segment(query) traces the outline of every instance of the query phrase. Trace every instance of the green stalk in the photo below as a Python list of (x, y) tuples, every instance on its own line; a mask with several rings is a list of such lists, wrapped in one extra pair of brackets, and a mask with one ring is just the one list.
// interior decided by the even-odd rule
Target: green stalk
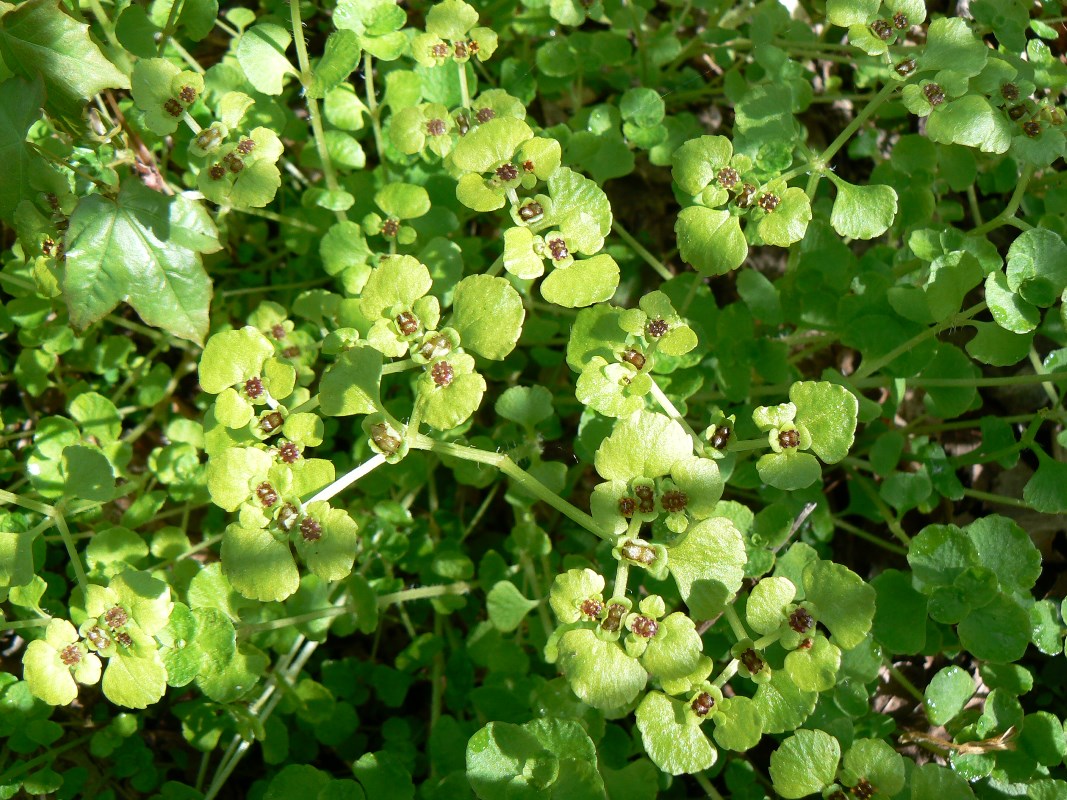
[(1024, 169), (1006, 207), (994, 217), (971, 231), (971, 235), (983, 235), (1007, 223), (1011, 220), (1021, 204), (1024, 195), (1034, 174), (1035, 168), (1031, 165), (1027, 165)]
[(363, 66), (367, 104), (371, 119), (372, 129), (379, 161), (385, 171), (388, 179), (388, 168), (386, 164), (382, 130), (380, 122), (380, 111), (377, 101), (373, 75), (373, 57), (365, 52)]
[(471, 591), (472, 587), (468, 582), (455, 582), (457, 583), (421, 587), (399, 591), (394, 593), (378, 596), (378, 608), (383, 609), (389, 606), (412, 601), (430, 599), (437, 597), (466, 594)]
[(650, 392), (652, 396), (669, 417), (680, 425), (692, 440), (694, 449), (698, 456), (703, 456), (705, 452), (703, 442), (677, 409), (672, 402), (660, 388), (654, 379), (652, 379)]
[(617, 220), (613, 220), (612, 225), (612, 230), (624, 240), (635, 252), (639, 256), (664, 280), (671, 280), (675, 275), (666, 266), (641, 244), (627, 231), (621, 225)]
[[(341, 191), (325, 141), (322, 123), (319, 112), (319, 105), (316, 99), (307, 94), (306, 90), (311, 82), (312, 74), (304, 36), (300, 7), (300, 0), (291, 0), (290, 7), (292, 29), (300, 71), (300, 79), (305, 91), (305, 99), (308, 107), (309, 117), (313, 135), (322, 166), (323, 172), (328, 189), (332, 192)], [(338, 221), (346, 221), (347, 217), (340, 211), (334, 211)]]
[(54, 519), (56, 526), (60, 532), (78, 583), (84, 596), (87, 592), (89, 583), (76, 546), (62, 513), (57, 509)]
[(327, 501), (375, 469), (386, 461), (386, 457), (379, 453), (370, 458), (331, 483), (322, 489), (305, 502), (305, 506), (318, 501)]
[(983, 301), (939, 324), (930, 327), (898, 346), (882, 357), (870, 360), (865, 360), (853, 374), (852, 379), (861, 379), (871, 375), (897, 358), (911, 350), (921, 343), (947, 329), (958, 326), (963, 322), (970, 319), (987, 307)]
[(724, 615), (734, 634), (735, 638), (739, 641), (750, 638), (745, 628), (736, 611), (732, 605), (727, 605), (724, 611)]
[(906, 678), (890, 661), (886, 660), (884, 663), (891, 676), (914, 698), (921, 703), (924, 701), (924, 696), (911, 681)]
[(51, 517), (58, 516), (55, 507), (26, 498), (12, 492), (6, 490), (0, 489), (0, 504), (13, 504), (34, 512)]
[(422, 434), (417, 434), (410, 440), (410, 448), (425, 450), (495, 467), (520, 485), (524, 490), (550, 505), (558, 511), (590, 532), (607, 541), (614, 541), (615, 537), (607, 531), (602, 530), (593, 518), (573, 505), (545, 486), (533, 476), (516, 465), (507, 455), (435, 440)]
[(41, 617), (41, 618), (18, 620), (0, 622), (0, 630), (10, 631), (25, 628), (40, 627), (48, 625), (52, 619), (51, 617)]
[(16, 778), (37, 768), (42, 765), (50, 763), (56, 758), (63, 753), (83, 745), (90, 740), (91, 736), (84, 736), (49, 750), (37, 757), (17, 763), (0, 775), (0, 785), (7, 785), (12, 783)]
[[(175, 23), (181, 10), (184, 0), (173, 0), (172, 4), (169, 10), (167, 19), (163, 29), (158, 47), (157, 55), (161, 57), (163, 56), (168, 41), (171, 37), (175, 29)], [(96, 2), (96, 0), (90, 0), (90, 2)]]
[(694, 773), (693, 777), (707, 796), (713, 800), (723, 800), (723, 796), (716, 790), (707, 777), (702, 773)]
[(462, 104), (465, 109), (469, 109), (471, 104), (466, 73), (466, 63), (461, 63), (457, 62), (458, 76), (461, 95)]
[(852, 121), (844, 129), (819, 156), (817, 161), (824, 169), (828, 167), (828, 162), (851, 138), (867, 120), (871, 118), (877, 109), (891, 97), (902, 84), (891, 82), (886, 84)]

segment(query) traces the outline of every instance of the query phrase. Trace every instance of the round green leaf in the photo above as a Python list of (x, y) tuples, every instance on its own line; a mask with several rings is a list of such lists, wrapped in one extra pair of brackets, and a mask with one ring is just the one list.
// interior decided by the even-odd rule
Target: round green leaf
[(897, 212), (897, 194), (893, 188), (883, 185), (857, 186), (836, 178), (835, 173), (828, 173), (838, 189), (831, 215), (831, 224), (840, 235), (855, 239), (869, 239), (882, 235), (892, 224)]
[(249, 82), (259, 91), (269, 95), (279, 95), (283, 91), (284, 81), (288, 75), (298, 75), (284, 53), (293, 39), (287, 29), (272, 23), (263, 22), (257, 24), (243, 33), (235, 49), (235, 55)]
[(231, 524), (225, 529), (221, 549), (221, 556), (225, 575), (236, 590), (247, 598), (267, 602), (284, 600), (295, 592), (299, 586), (299, 573), (288, 543), (279, 541), (267, 530)]
[(1002, 593), (997, 593), (987, 605), (973, 611), (960, 622), (957, 629), (961, 644), (976, 658), (1001, 663), (1010, 663), (1022, 657), (1030, 641), (1030, 627), (1028, 613), (1016, 600)]
[(790, 388), (789, 395), (791, 401), (796, 407), (796, 420), (804, 425), (811, 436), (811, 449), (827, 464), (836, 463), (846, 456), (853, 443), (857, 425), (859, 404), (857, 398), (843, 386), (827, 382), (814, 382), (806, 381), (794, 383)]
[(713, 766), (717, 758), (717, 752), (697, 722), (686, 714), (684, 704), (654, 690), (646, 695), (636, 710), (636, 721), (646, 751), (653, 762), (662, 770), (672, 775), (688, 774), (702, 771)]
[(958, 666), (953, 665), (942, 669), (935, 675), (925, 690), (923, 703), (928, 719), (933, 725), (940, 726), (949, 722), (959, 714), (968, 700), (972, 697), (975, 691), (975, 685), (972, 677)]
[(820, 792), (834, 781), (841, 752), (840, 746), (834, 737), (822, 731), (814, 730), (801, 730), (785, 740), (771, 756), (769, 770), (775, 791), (782, 797), (791, 800)]
[(590, 630), (581, 629), (569, 631), (562, 636), (559, 643), (559, 665), (574, 692), (585, 703), (601, 710), (619, 709), (634, 701), (646, 684), (647, 673), (637, 660), (629, 657), (618, 644), (601, 640)]
[(726, 600), (739, 590), (744, 576), (744, 566), (748, 560), (743, 537), (731, 521), (723, 517), (715, 517), (689, 525), (683, 538), (668, 547), (668, 569), (675, 580), (683, 599), (689, 604), (693, 617), (707, 620), (723, 609), (703, 608), (695, 600), (703, 591), (715, 588), (720, 590), (714, 593)]
[(810, 202), (804, 190), (797, 187), (790, 187), (781, 193), (778, 206), (761, 219), (758, 224), (759, 235), (766, 243), (782, 247), (786, 247), (803, 239), (812, 215)]
[(1010, 246), (1007, 257), (1006, 275), (1008, 288), (1036, 306), (1045, 307), (1052, 305), (1067, 286), (1067, 245), (1056, 232), (1043, 228), (1034, 228), (1020, 234)]
[(522, 331), (525, 313), (521, 297), (506, 279), (484, 275), (472, 275), (465, 278), (456, 286), (453, 298), (453, 315), (450, 325), (459, 332), (461, 343), (465, 349), (492, 360), (503, 360), (514, 348)]
[(204, 391), (218, 395), (226, 388), (241, 384), (253, 377), (260, 376), (264, 362), (275, 352), (272, 343), (254, 327), (246, 326), (242, 329), (218, 333), (210, 338), (201, 357), (199, 368), (199, 382)]
[(680, 257), (703, 275), (710, 276), (724, 274), (740, 266), (748, 256), (748, 245), (737, 218), (731, 215), (728, 211), (708, 209), (701, 206), (693, 206), (680, 211), (675, 227)]
[(812, 562), (804, 569), (803, 580), (806, 599), (817, 607), (819, 620), (832, 633), (832, 641), (844, 650), (849, 650), (861, 644), (866, 638), (871, 628), (875, 610), (875, 590), (856, 574), (843, 565), (821, 559)]
[(546, 301), (568, 308), (583, 307), (609, 300), (614, 294), (619, 282), (619, 266), (609, 254), (600, 254), (587, 259), (578, 260), (566, 268), (553, 270), (541, 284), (541, 293)]
[(817, 460), (810, 453), (793, 451), (788, 453), (771, 453), (761, 456), (758, 460), (756, 466), (760, 479), (769, 485), (782, 490), (791, 491), (806, 488), (821, 478), (822, 470)]

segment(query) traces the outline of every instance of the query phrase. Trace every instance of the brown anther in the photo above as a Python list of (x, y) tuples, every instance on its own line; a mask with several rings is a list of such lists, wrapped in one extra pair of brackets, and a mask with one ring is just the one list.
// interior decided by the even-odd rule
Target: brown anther
[(371, 426), (371, 438), (376, 447), (384, 453), (388, 455), (392, 455), (399, 451), (402, 443), (400, 439), (390, 427), (383, 422)]
[(60, 211), (60, 205), (59, 200), (56, 194), (50, 192), (46, 194), (46, 198), (49, 204), (53, 211)]
[(258, 377), (254, 377), (247, 380), (244, 385), (244, 389), (247, 396), (252, 400), (259, 398), (264, 392), (264, 388), (261, 379)]
[(894, 67), (895, 72), (902, 77), (906, 77), (915, 71), (917, 64), (914, 58), (909, 57), (897, 63)]
[(1037, 138), (1041, 133), (1041, 124), (1036, 120), (1030, 120), (1022, 124), (1022, 129), (1025, 135), (1031, 138)]
[(434, 358), (440, 358), (448, 354), (452, 350), (452, 345), (449, 339), (442, 335), (437, 335), (426, 340), (419, 348), (419, 355), (426, 360), (430, 360)]
[(1027, 112), (1026, 104), (1019, 104), (1008, 109), (1008, 115), (1013, 121), (1017, 121), (1023, 117)]
[(445, 134), (447, 129), (444, 119), (434, 118), (426, 122), (426, 129), (428, 135), (435, 136), (440, 136)]
[(525, 222), (531, 222), (543, 216), (544, 212), (543, 206), (535, 201), (533, 201), (521, 206), (518, 212), (519, 217)]
[(752, 184), (748, 183), (744, 183), (742, 189), (737, 198), (736, 203), (739, 208), (748, 208), (752, 203), (757, 188)]
[(762, 670), (765, 666), (765, 662), (755, 650), (750, 648), (744, 651), (739, 658), (741, 662), (750, 674), (754, 675)]
[(877, 19), (869, 25), (871, 31), (875, 36), (884, 41), (888, 40), (893, 35), (893, 29), (890, 23), (882, 19)]
[(478, 110), (475, 115), (479, 123), (485, 123), (495, 118), (497, 113), (491, 108), (485, 107)]
[(447, 361), (441, 360), (432, 365), (430, 372), (431, 376), (436, 386), (441, 387), (445, 387), (451, 384), (454, 378), (454, 369)]
[(455, 118), (456, 123), (460, 136), (465, 136), (470, 127), (470, 122), (466, 115), (460, 113)]
[(797, 649), (804, 650), (810, 649), (812, 647), (813, 641), (810, 637), (802, 641), (797, 647)]
[(716, 178), (720, 186), (725, 189), (729, 190), (735, 187), (740, 180), (740, 176), (737, 170), (731, 167), (724, 167), (718, 171)]
[(529, 159), (523, 160), (522, 166), (523, 170), (527, 173), (533, 173), (535, 169), (535, 165), (533, 161)]
[(41, 248), (43, 255), (47, 256), (51, 256), (54, 248), (55, 244), (54, 240), (48, 237), (41, 243)]
[(649, 337), (656, 339), (660, 338), (668, 332), (669, 326), (667, 322), (659, 317), (648, 321), (646, 325), (646, 332)]
[(637, 350), (632, 348), (623, 352), (621, 356), (622, 361), (627, 362), (639, 370), (643, 369), (646, 363), (646, 356)]
[(104, 621), (112, 630), (123, 627), (128, 622), (129, 618), (128, 614), (125, 609), (118, 605), (107, 610), (104, 615)]
[(866, 778), (861, 778), (859, 782), (851, 789), (851, 793), (859, 800), (869, 800), (875, 793), (875, 789)]
[(234, 152), (228, 154), (223, 158), (223, 162), (231, 173), (238, 174), (246, 167), (241, 157)]
[(764, 193), (759, 197), (758, 204), (763, 210), (769, 213), (773, 212), (778, 206), (780, 203), (780, 198), (778, 195), (771, 193)]
[(468, 57), (468, 46), (466, 42), (461, 41), (454, 44), (454, 53), (456, 59), (464, 59)]
[(282, 351), (282, 355), (288, 358), (295, 358), (299, 356), (301, 351), (298, 346), (293, 346), (286, 348)]
[(669, 513), (677, 513), (683, 511), (686, 507), (688, 503), (688, 497), (686, 493), (679, 490), (670, 490), (663, 494), (660, 501), (663, 508)]
[(636, 615), (630, 624), (631, 631), (636, 635), (642, 638), (650, 639), (654, 637), (658, 631), (659, 623), (655, 620), (649, 617), (642, 615)]
[(447, 45), (443, 43), (439, 43), (430, 47), (430, 53), (433, 58), (443, 59), (447, 57), (449, 53)]
[(691, 710), (699, 717), (706, 717), (713, 709), (715, 705), (714, 697), (710, 693), (704, 692), (694, 698), (690, 705)]
[(184, 110), (178, 100), (171, 98), (164, 103), (163, 107), (166, 112), (173, 117), (179, 117), (183, 115)]
[(413, 313), (405, 311), (399, 314), (395, 319), (396, 326), (402, 335), (409, 336), (415, 334), (418, 330), (420, 326), (419, 320)]
[(226, 170), (221, 163), (217, 162), (209, 168), (209, 177), (213, 180), (221, 180), (226, 173)]
[(300, 528), (301, 534), (305, 542), (313, 542), (319, 540), (322, 535), (322, 528), (320, 523), (311, 517), (306, 517), (300, 524)]
[(71, 667), (76, 666), (81, 660), (83, 655), (81, 649), (75, 644), (71, 644), (60, 651), (60, 659), (64, 665)]
[(272, 411), (263, 416), (259, 423), (259, 427), (264, 433), (271, 434), (281, 428), (284, 423), (284, 419), (281, 413), (277, 411)]
[(400, 225), (399, 220), (391, 218), (389, 218), (382, 223), (381, 230), (382, 235), (391, 238), (395, 237), (398, 233)]
[(789, 620), (789, 625), (795, 632), (801, 634), (811, 629), (815, 623), (813, 616), (803, 607), (799, 607), (791, 613)]
[(626, 518), (631, 518), (637, 509), (637, 503), (632, 497), (624, 497), (619, 499), (618, 504), (619, 511), (622, 516)]
[(86, 632), (86, 638), (99, 650), (107, 649), (112, 643), (110, 638), (104, 630), (104, 629), (98, 626), (95, 626)]
[(283, 463), (290, 464), (295, 463), (301, 456), (301, 450), (294, 442), (288, 441), (280, 446), (278, 450), (278, 456)]
[(796, 448), (799, 444), (799, 433), (795, 430), (784, 430), (779, 432), (778, 439), (779, 445), (783, 448)]
[(896, 12), (893, 17), (893, 26), (898, 30), (906, 30), (909, 26), (909, 21), (907, 16), (902, 12)]
[(571, 256), (564, 240), (560, 238), (552, 238), (547, 243), (548, 249), (554, 261), (561, 261), (566, 259)]
[(601, 628), (607, 631), (612, 632), (619, 630), (624, 616), (626, 612), (626, 607), (620, 604), (616, 603), (608, 606), (607, 614), (601, 623)]
[(179, 92), (179, 97), (181, 101), (187, 105), (191, 104), (196, 100), (197, 94), (196, 90), (190, 86), (183, 86)]
[(628, 540), (620, 547), (620, 553), (622, 557), (630, 561), (641, 564), (648, 567), (658, 559), (654, 548), (645, 543), (640, 541)]
[(276, 340), (280, 340), (286, 337), (286, 330), (284, 326), (280, 323), (276, 323), (271, 326), (271, 334)]
[(471, 55), (478, 53), (480, 49), (480, 46), (478, 42), (474, 40), (469, 40), (467, 43), (468, 50)]
[(928, 83), (923, 88), (924, 95), (931, 106), (938, 106), (945, 102), (945, 95), (941, 85), (934, 83)]
[(299, 510), (293, 503), (286, 503), (279, 511), (276, 518), (277, 523), (283, 530), (288, 532), (296, 522), (299, 516)]
[(116, 642), (127, 649), (133, 645), (133, 640), (130, 634), (124, 631), (120, 631), (115, 634)]
[(584, 616), (591, 619), (598, 619), (603, 611), (603, 603), (595, 598), (588, 598), (581, 603), (579, 609)]
[(654, 510), (654, 492), (652, 487), (645, 485), (640, 485), (635, 487), (634, 492), (638, 501), (638, 510), (642, 513), (652, 513)]
[(257, 486), (255, 490), (256, 496), (265, 508), (270, 508), (278, 502), (279, 497), (273, 486), (268, 481), (264, 481)]
[(240, 140), (236, 146), (236, 151), (243, 155), (247, 155), (253, 152), (256, 145), (255, 141), (249, 137), (244, 139)]
[(507, 162), (496, 169), (495, 172), (496, 176), (501, 180), (507, 182), (513, 181), (517, 179), (519, 175), (518, 170), (514, 164)]
[(1007, 82), (1001, 85), (1001, 94), (1004, 99), (1010, 102), (1015, 102), (1019, 96), (1018, 86), (1015, 83)]
[(717, 427), (715, 432), (711, 438), (711, 445), (718, 450), (724, 449), (729, 443), (732, 433), (732, 429), (728, 426), (723, 425)]

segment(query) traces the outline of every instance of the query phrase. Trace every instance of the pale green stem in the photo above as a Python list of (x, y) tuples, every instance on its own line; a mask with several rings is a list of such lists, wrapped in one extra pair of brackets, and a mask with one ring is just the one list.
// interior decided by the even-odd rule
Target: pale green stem
[(153, 568), (158, 569), (163, 569), (178, 561), (188, 558), (195, 554), (204, 550), (208, 549), (223, 539), (224, 534), (217, 534), (204, 539), (199, 543), (179, 555), (158, 564)]
[(34, 619), (30, 619), (7, 621), (0, 621), (0, 630), (15, 630), (23, 628), (41, 627), (49, 624), (52, 618), (47, 616)]
[(1042, 363), (1040, 358), (1034, 347), (1031, 346), (1028, 355), (1030, 362), (1034, 369), (1035, 374), (1047, 379), (1042, 381), (1042, 387), (1052, 406), (1055, 407), (1059, 405), (1059, 397), (1052, 383), (1047, 380), (1049, 374)]
[(650, 375), (651, 383), (650, 392), (652, 396), (669, 417), (680, 425), (691, 439), (697, 456), (703, 456), (705, 452), (703, 442), (674, 405)]
[(733, 632), (735, 637), (739, 641), (750, 638), (745, 628), (736, 611), (732, 605), (727, 605), (724, 611), (724, 615)]
[(671, 280), (675, 275), (657, 258), (634, 238), (629, 232), (625, 230), (617, 220), (612, 221), (612, 230), (624, 240), (634, 251), (639, 256), (664, 280)]
[(159, 43), (157, 54), (162, 58), (168, 41), (173, 34), (175, 27), (175, 23), (181, 10), (184, 0), (173, 0)]
[(883, 103), (887, 101), (897, 89), (901, 87), (902, 83), (889, 82), (879, 92), (846, 127), (839, 135), (819, 156), (818, 160), (825, 168), (830, 160), (849, 140)]
[[(270, 211), (266, 209), (252, 208), (238, 208), (230, 206), (221, 206), (219, 210), (223, 213), (229, 213), (233, 212), (251, 215), (270, 220), (296, 228), (316, 233), (321, 233), (320, 229), (314, 225), (304, 220)], [(266, 291), (275, 287), (266, 286)]]
[(927, 328), (923, 331), (879, 358), (864, 361), (851, 377), (855, 379), (861, 379), (871, 375), (897, 358), (913, 349), (919, 344), (949, 328), (956, 327), (975, 316), (987, 307), (984, 301), (963, 311), (942, 323)]
[[(323, 619), (327, 619), (357, 612), (360, 607), (356, 604), (346, 604), (341, 606), (333, 605), (297, 615), (256, 623), (249, 623), (241, 626), (242, 633), (249, 634), (277, 630)], [(378, 600), (378, 607), (383, 608), (400, 603), (450, 595), (459, 595), (468, 593), (472, 587), (464, 581), (452, 584), (422, 587), (380, 596)]]
[(400, 361), (391, 362), (382, 366), (381, 374), (388, 374), (399, 373), (420, 366), (411, 358)]
[(913, 683), (909, 680), (889, 661), (883, 662), (891, 676), (910, 694), (921, 704), (924, 700), (924, 696)]
[(84, 595), (87, 591), (89, 583), (81, 561), (81, 558), (62, 513), (57, 511), (54, 518), (56, 526), (61, 535), (66, 549), (78, 583)]
[(717, 791), (706, 776), (702, 773), (693, 773), (694, 778), (710, 800), (723, 800), (723, 796)]
[[(109, 44), (113, 47), (121, 49), (121, 45), (116, 36), (111, 21), (99, 1), (100, 0), (89, 0), (89, 5), (93, 13), (103, 30)], [(181, 1), (176, 0), (176, 3)]]
[(368, 53), (364, 53), (364, 72), (367, 106), (370, 113), (373, 134), (379, 162), (386, 171), (386, 176), (388, 179), (388, 168), (385, 161), (384, 143), (380, 119), (380, 110), (377, 101), (373, 75), (373, 57)]
[(201, 133), (202, 129), (198, 122), (185, 110), (182, 114), (182, 119), (194, 134), (198, 134)]
[(983, 235), (1007, 223), (1012, 218), (1018, 209), (1035, 170), (1032, 165), (1027, 165), (1024, 169), (1008, 202), (1004, 209), (994, 217), (971, 231), (972, 235)]
[[(332, 192), (339, 192), (340, 188), (326, 144), (318, 101), (306, 92), (312, 78), (312, 74), (305, 41), (299, 0), (291, 0), (290, 7), (292, 28), (300, 73), (300, 80), (305, 89), (305, 98), (308, 107), (309, 117), (313, 135), (322, 166), (324, 176), (328, 189)], [(339, 222), (348, 219), (342, 211), (334, 211)]]
[(6, 490), (0, 489), (0, 504), (13, 504), (34, 512), (51, 517), (58, 516), (55, 507), (33, 500), (26, 498)]
[(457, 63), (459, 84), (460, 88), (462, 105), (466, 110), (471, 107), (468, 84), (466, 73), (466, 63)]
[(573, 505), (545, 486), (533, 476), (516, 465), (507, 455), (435, 440), (418, 433), (410, 442), (411, 448), (431, 451), (495, 467), (519, 484), (523, 489), (551, 506), (590, 532), (607, 541), (614, 541), (615, 537), (610, 533), (601, 529), (593, 518)]
[(305, 502), (305, 506), (318, 501), (327, 501), (371, 472), (386, 461), (386, 457), (381, 454), (376, 454), (372, 457), (322, 489)]
[(763, 449), (770, 447), (767, 437), (754, 439), (735, 441), (727, 447), (728, 452), (740, 452)]
[(620, 560), (617, 566), (617, 570), (612, 591), (612, 596), (623, 598), (626, 596), (628, 582), (629, 568), (629, 563), (625, 561)]
[(897, 554), (906, 556), (908, 551), (904, 548), (890, 542), (883, 541), (874, 535), (838, 517), (833, 517), (833, 524), (838, 527), (847, 532), (886, 550)]
[(732, 659), (712, 682), (714, 686), (721, 689), (737, 672), (739, 661), (738, 659)]
[(51, 763), (54, 759), (64, 752), (80, 747), (90, 740), (91, 736), (84, 736), (51, 749), (32, 759), (18, 761), (9, 769), (0, 775), (0, 785), (8, 785), (13, 783), (19, 776), (34, 770), (43, 765)]
[(969, 497), (991, 503), (996, 504), (1023, 509), (1032, 509), (1031, 504), (1020, 498), (1002, 495), (971, 489), (964, 488), (963, 495)]

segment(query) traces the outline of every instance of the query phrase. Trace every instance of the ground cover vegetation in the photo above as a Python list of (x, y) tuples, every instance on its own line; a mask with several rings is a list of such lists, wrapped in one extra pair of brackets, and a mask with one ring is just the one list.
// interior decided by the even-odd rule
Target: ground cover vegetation
[(1022, 0), (798, 0), (488, 0), (484, 2), (129, 0), (0, 1), (0, 407), (0, 794), (56, 797), (651, 800), (655, 798), (1066, 798), (1064, 591), (1067, 185), (1063, 180), (1067, 30), (1059, 6)]

